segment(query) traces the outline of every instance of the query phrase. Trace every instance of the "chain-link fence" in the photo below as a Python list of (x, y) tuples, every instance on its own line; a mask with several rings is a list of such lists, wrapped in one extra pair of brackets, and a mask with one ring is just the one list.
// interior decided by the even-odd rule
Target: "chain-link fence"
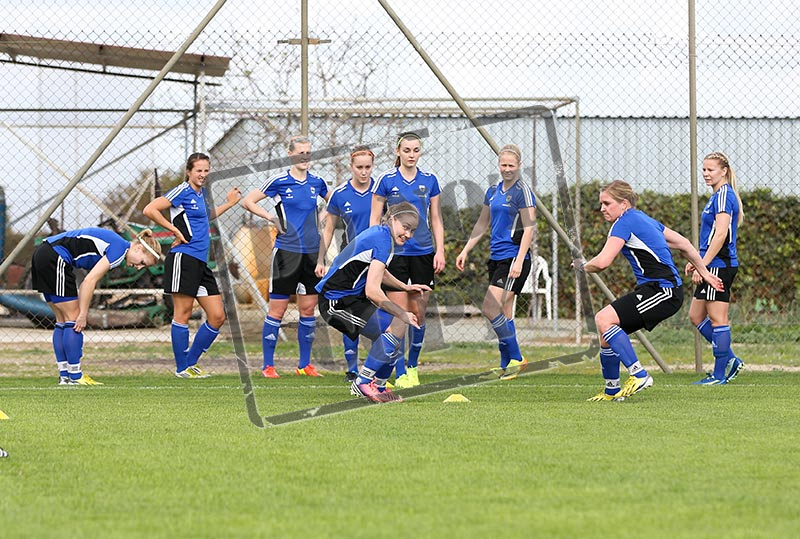
[[(30, 259), (35, 243), (56, 231), (104, 225), (129, 235), (123, 224), (150, 225), (140, 211), (149, 200), (181, 181), (184, 159), (195, 150), (210, 153), (214, 171), (226, 171), (212, 189), (218, 199), (234, 184), (247, 193), (284, 165), (286, 140), (303, 129), (303, 74), (307, 68), (307, 126), (315, 150), (331, 149), (311, 165), (332, 187), (350, 179), (347, 147), (368, 143), (376, 152), (375, 175), (392, 167), (396, 134), (410, 129), (425, 133), (420, 168), (436, 173), (441, 184), (448, 260), (430, 308), (443, 342), (483, 340), (492, 336), (478, 309), (486, 284), (482, 266), (468, 279), (454, 268), (455, 257), (468, 236), (489, 183), (498, 177), (496, 155), (442, 82), (451, 83), (498, 145), (513, 142), (522, 147), (525, 176), (540, 196), (539, 204), (559, 215), (555, 173), (540, 113), (553, 110), (567, 180), (588, 253), (600, 250), (595, 231), (605, 227), (596, 211), (597, 184), (620, 177), (633, 183), (651, 214), (690, 236), (689, 25), (687, 4), (576, 0), (556, 3), (401, 2), (355, 1), (307, 3), (308, 55), (303, 62), (301, 1), (264, 4), (229, 0), (190, 46), (181, 70), (169, 73), (28, 244), (20, 250), (4, 274), (0, 326), (3, 341), (14, 342), (21, 328), (47, 328), (54, 319), (30, 287)], [(6, 152), (4, 261), (99, 146), (214, 2), (66, 2), (23, 0), (4, 5), (4, 33), (0, 37), (0, 76), (6, 89), (0, 99), (0, 142)], [(741, 267), (732, 315), (738, 338), (753, 342), (798, 339), (796, 319), (799, 277), (793, 263), (800, 245), (796, 221), (798, 129), (800, 22), (790, 16), (792, 1), (771, 0), (754, 10), (743, 0), (696, 2), (698, 159), (713, 150), (726, 151), (739, 178), (746, 217), (740, 236)], [(540, 217), (533, 255), (542, 263), (517, 304), (517, 325), (523, 343), (587, 338), (576, 315), (575, 283), (568, 252)], [(133, 339), (169, 340), (170, 305), (159, 291), (164, 267), (113, 270), (99, 286), (89, 321), (96, 328), (139, 327)], [(264, 314), (273, 234), (266, 224), (238, 207), (223, 216), (215, 230), (233, 260), (236, 296), (243, 325), (257, 342)], [(614, 293), (626, 291), (632, 280), (625, 269), (607, 279)], [(93, 342), (116, 342), (130, 337), (115, 331), (97, 331)], [(684, 313), (673, 318), (667, 329), (689, 328)], [(700, 205), (709, 197), (700, 181)], [(298, 314), (290, 309), (285, 320), (295, 323)], [(418, 51), (428, 54), (440, 77)]]

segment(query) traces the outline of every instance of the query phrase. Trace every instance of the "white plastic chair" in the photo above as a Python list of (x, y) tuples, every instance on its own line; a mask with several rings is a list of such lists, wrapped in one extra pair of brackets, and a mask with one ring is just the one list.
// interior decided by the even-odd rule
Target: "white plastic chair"
[[(547, 261), (542, 256), (537, 256), (534, 261), (535, 265), (532, 272), (528, 277), (522, 289), (522, 293), (535, 294), (538, 296), (543, 296), (546, 315), (548, 319), (552, 319), (552, 279), (549, 273)], [(539, 306), (543, 303), (537, 299), (537, 311)], [(539, 312), (536, 312), (533, 318), (539, 318)]]

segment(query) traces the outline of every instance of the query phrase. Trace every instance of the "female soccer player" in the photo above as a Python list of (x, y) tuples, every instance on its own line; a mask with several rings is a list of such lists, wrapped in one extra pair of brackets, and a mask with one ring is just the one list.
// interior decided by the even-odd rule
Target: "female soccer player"
[[(336, 225), (341, 218), (345, 226), (344, 242), (343, 246), (348, 244), (360, 233), (369, 227), (369, 223), (372, 198), (371, 189), (374, 183), (371, 177), (374, 161), (374, 153), (366, 146), (357, 146), (351, 152), (350, 157), (351, 179), (333, 190), (327, 205), (323, 228), (323, 246), (320, 250), (318, 266), (324, 268), (324, 259), (325, 253), (332, 240)], [(343, 333), (344, 354), (347, 365), (346, 382), (350, 383), (356, 378), (358, 371), (358, 352), (359, 338), (352, 339)]]
[[(572, 264), (586, 272), (600, 272), (609, 266), (620, 252), (628, 259), (638, 284), (632, 292), (615, 300), (597, 313), (595, 319), (601, 338), (600, 361), (606, 388), (588, 401), (606, 401), (621, 400), (653, 385), (653, 379), (639, 362), (629, 338), (630, 333), (644, 328), (651, 331), (657, 324), (675, 314), (681, 307), (683, 300), (682, 282), (671, 255), (670, 247), (682, 251), (703, 280), (719, 291), (723, 289), (721, 279), (709, 272), (699, 254), (686, 238), (635, 208), (638, 197), (628, 183), (617, 179), (601, 189), (599, 197), (601, 212), (605, 220), (612, 223), (606, 243), (599, 254), (587, 262), (580, 258)], [(630, 375), (624, 386), (620, 388), (620, 361), (628, 370)]]
[[(153, 200), (143, 210), (144, 215), (162, 227), (168, 229), (176, 236), (165, 261), (164, 292), (172, 295), (174, 310), (171, 328), (171, 338), (176, 367), (175, 375), (180, 378), (204, 378), (211, 376), (197, 365), (200, 355), (209, 349), (226, 319), (222, 299), (214, 276), (207, 263), (210, 244), (209, 218), (213, 220), (238, 203), (241, 198), (240, 190), (235, 187), (228, 191), (225, 202), (207, 213), (205, 202), (205, 180), (210, 171), (210, 158), (201, 153), (192, 153), (187, 160), (185, 181), (164, 195)], [(195, 298), (206, 314), (206, 320), (197, 332), (191, 346), (188, 324)], [(166, 219), (162, 213), (166, 209), (170, 209), (170, 220)]]
[[(102, 385), (82, 372), (81, 361), (83, 350), (83, 331), (86, 326), (88, 312), (94, 291), (99, 280), (111, 269), (123, 264), (138, 269), (155, 265), (161, 258), (161, 248), (149, 229), (141, 231), (131, 243), (112, 231), (100, 228), (85, 228), (66, 232), (46, 238), (35, 250), (32, 259), (32, 287), (40, 292), (57, 317), (52, 341), (60, 376), (59, 385)], [(77, 289), (73, 268), (79, 268), (90, 271)]]
[(488, 263), (489, 284), (482, 306), (482, 313), (490, 322), (497, 336), (500, 353), (500, 366), (504, 371), (510, 367), (504, 379), (515, 378), (525, 361), (520, 352), (513, 321), (514, 296), (519, 294), (530, 271), (531, 263), (529, 251), (534, 229), (535, 197), (530, 187), (520, 180), (521, 152), (517, 145), (509, 144), (501, 149), (499, 155), (500, 182), (487, 188), (482, 211), (474, 226), (471, 236), (456, 260), (456, 267), (462, 272), (469, 254), (490, 226), (490, 259)]
[[(307, 137), (292, 137), (288, 144), (288, 154), (293, 162), (289, 170), (271, 176), (260, 188), (249, 192), (242, 201), (242, 206), (254, 214), (271, 221), (278, 231), (271, 267), (269, 297), (269, 310), (262, 329), (263, 365), (262, 373), (265, 378), (279, 378), (274, 366), (274, 354), (281, 322), (289, 303), (290, 295), (297, 294), (297, 303), (300, 316), (298, 330), (299, 360), (295, 375), (321, 376), (310, 362), (312, 346), (315, 336), (316, 321), (314, 311), (317, 304), (316, 286), (322, 273), (321, 268), (317, 268), (321, 239), (318, 228), (317, 204), (320, 197), (327, 203), (329, 196), (326, 181), (308, 171), (312, 144)], [(269, 212), (257, 203), (268, 197), (275, 203), (275, 215)]]
[[(415, 234), (393, 259), (389, 270), (400, 282), (425, 285), (434, 289), (434, 274), (440, 273), (445, 268), (444, 243), (444, 233), (440, 204), (440, 189), (437, 177), (433, 174), (421, 170), (416, 166), (422, 151), (421, 137), (412, 132), (405, 132), (398, 137), (395, 151), (396, 155), (395, 168), (384, 174), (374, 183), (370, 224), (379, 224), (382, 215), (384, 203), (389, 207), (404, 201), (412, 203), (420, 214), (420, 222)], [(389, 290), (387, 294), (390, 300), (404, 309), (414, 313), (420, 326), (411, 328), (407, 370), (402, 354), (397, 362), (395, 385), (399, 388), (419, 386), (417, 365), (425, 334), (425, 315), (430, 293), (410, 294), (401, 290)]]
[(712, 385), (725, 384), (735, 378), (745, 365), (731, 350), (731, 334), (728, 316), (731, 288), (738, 269), (737, 246), (737, 230), (743, 219), (742, 203), (736, 187), (736, 176), (726, 156), (719, 151), (706, 156), (703, 161), (703, 177), (706, 184), (712, 188), (713, 193), (702, 214), (700, 236), (700, 253), (704, 262), (710, 269), (711, 273), (723, 279), (724, 291), (718, 292), (703, 282), (691, 262), (686, 267), (686, 275), (691, 274), (693, 283), (697, 285), (689, 310), (689, 318), (704, 338), (712, 344), (715, 361), (714, 370), (703, 379), (695, 383), (701, 385)]
[(370, 227), (355, 238), (335, 259), (331, 267), (315, 289), (322, 295), (320, 302), (320, 314), (327, 323), (352, 339), (362, 334), (374, 342), (358, 375), (351, 385), (351, 394), (365, 397), (374, 402), (386, 402), (402, 400), (385, 387), (395, 362), (399, 360), (401, 352), (400, 344), (407, 326), (418, 327), (416, 316), (392, 302), (382, 288), (382, 283), (408, 293), (422, 294), (431, 290), (427, 285), (403, 283), (391, 275), (387, 268), (393, 257), (395, 245), (404, 245), (412, 237), (419, 222), (419, 216), (415, 207), (406, 201), (390, 206), (382, 225)]

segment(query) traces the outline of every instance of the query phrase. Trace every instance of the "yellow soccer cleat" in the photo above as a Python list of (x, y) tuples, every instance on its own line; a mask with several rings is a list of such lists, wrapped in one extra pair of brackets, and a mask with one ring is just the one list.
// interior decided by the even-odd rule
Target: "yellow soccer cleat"
[(630, 376), (626, 381), (619, 393), (620, 396), (625, 397), (629, 397), (636, 393), (652, 386), (654, 382), (652, 376), (648, 375), (638, 378), (634, 376)]
[(0, 420), (8, 420), (9, 418), (9, 416), (2, 411), (1, 409), (0, 412)]
[(411, 380), (408, 374), (404, 374), (395, 379), (394, 386), (397, 389), (404, 389), (413, 387)]
[(522, 358), (521, 360), (511, 360), (509, 363), (500, 379), (506, 381), (515, 379), (518, 375), (526, 369), (528, 363), (526, 359)]
[(418, 367), (407, 367), (407, 375), (411, 384), (411, 387), (419, 386), (420, 384), (418, 374)]
[(606, 391), (601, 391), (600, 393), (587, 399), (587, 401), (594, 402), (603, 402), (618, 401), (622, 401), (626, 398), (620, 395), (621, 392), (614, 395), (610, 395), (604, 392)]
[(194, 378), (208, 378), (212, 375), (196, 365), (192, 365), (186, 369), (192, 373)]
[(104, 384), (91, 378), (90, 376), (84, 373), (81, 377), (74, 381), (79, 385), (87, 385), (91, 386), (98, 385), (104, 385)]

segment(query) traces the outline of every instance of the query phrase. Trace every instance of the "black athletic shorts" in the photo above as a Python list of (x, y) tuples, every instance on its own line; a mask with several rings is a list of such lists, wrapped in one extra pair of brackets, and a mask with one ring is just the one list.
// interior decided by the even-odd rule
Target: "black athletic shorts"
[(46, 296), (55, 296), (67, 298), (76, 298), (78, 294), (75, 276), (73, 269), (55, 250), (49, 242), (44, 241), (35, 249), (32, 259), (32, 287)]
[(489, 260), (487, 264), (490, 286), (494, 286), (512, 291), (517, 295), (520, 294), (531, 269), (531, 261), (529, 258), (524, 260), (520, 276), (514, 279), (509, 279), (509, 274), (514, 258), (499, 260)]
[(197, 298), (198, 297), (212, 296), (220, 294), (216, 280), (211, 270), (205, 262), (185, 253), (177, 253), (170, 251), (165, 258), (164, 293), (169, 294), (178, 293)]
[(375, 305), (364, 296), (348, 296), (335, 300), (330, 300), (321, 295), (319, 299), (318, 306), (321, 317), (332, 327), (354, 340), (358, 337), (368, 321), (378, 309)]
[(739, 267), (726, 267), (722, 268), (708, 268), (713, 275), (719, 276), (723, 283), (724, 289), (721, 293), (715, 289), (704, 281), (696, 286), (694, 294), (694, 298), (707, 301), (717, 301), (729, 303), (731, 295), (731, 288), (737, 273)]
[[(388, 266), (389, 272), (400, 281), (407, 284), (421, 284), (428, 285), (431, 289), (435, 289), (434, 272), (433, 265), (434, 253), (424, 255), (406, 256), (394, 256)], [(388, 290), (398, 290), (392, 287), (384, 287)]]
[(269, 294), (288, 297), (293, 294), (308, 295), (317, 295), (315, 288), (320, 279), (315, 275), (318, 253), (300, 253), (279, 249), (274, 249), (271, 267)]
[(657, 283), (646, 283), (636, 287), (634, 291), (613, 301), (611, 305), (617, 313), (620, 323), (620, 327), (628, 334), (641, 329), (651, 330), (664, 320), (670, 317), (679, 311), (683, 302), (683, 287), (663, 288)]

